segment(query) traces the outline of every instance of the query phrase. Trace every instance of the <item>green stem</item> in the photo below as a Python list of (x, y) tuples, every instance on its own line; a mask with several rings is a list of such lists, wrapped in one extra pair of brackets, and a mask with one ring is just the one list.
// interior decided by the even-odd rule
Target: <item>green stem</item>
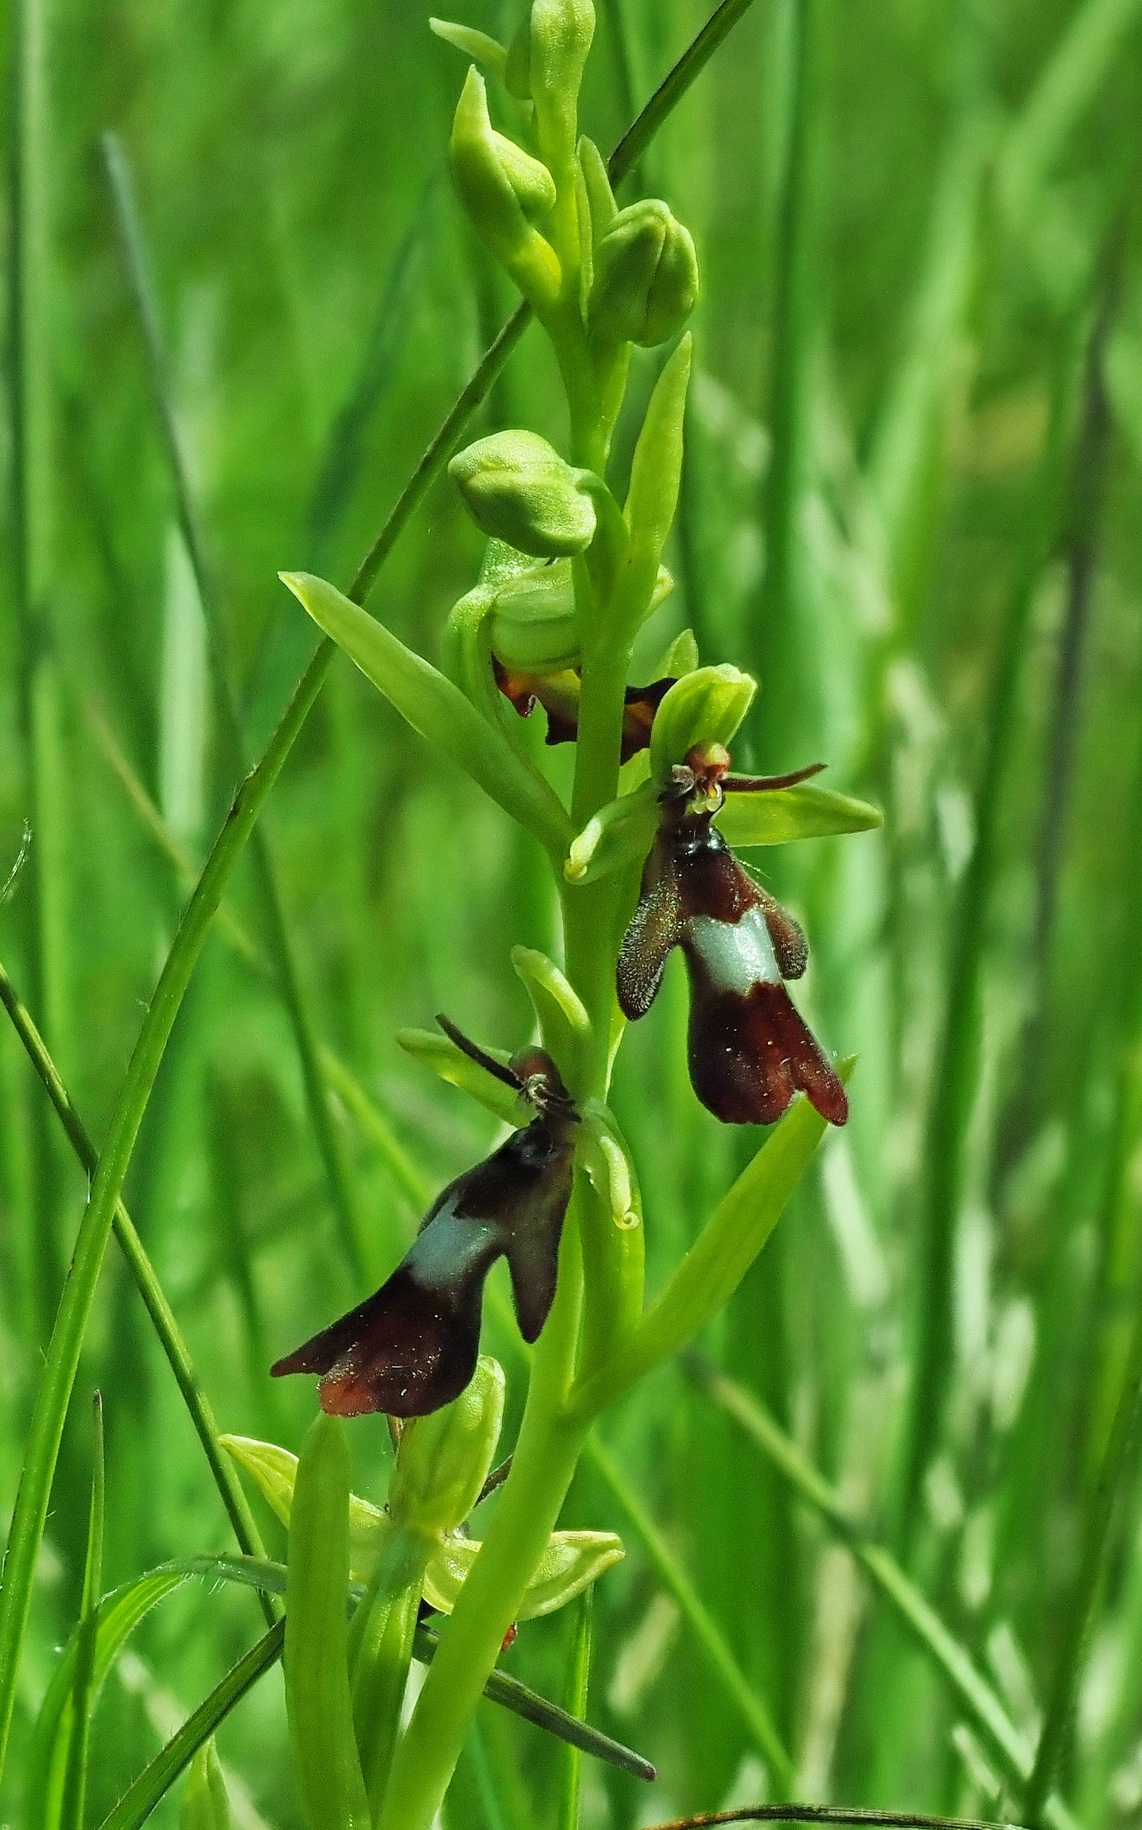
[(565, 1228), (556, 1300), (534, 1353), (527, 1403), (514, 1458), (491, 1527), (442, 1634), (440, 1647), (395, 1758), (378, 1830), (429, 1830), (446, 1792), (474, 1711), (526, 1588), (555, 1524), (576, 1466), (586, 1432), (583, 1425), (568, 1425), (562, 1407), (572, 1374), (580, 1314), (581, 1273), (574, 1225)]

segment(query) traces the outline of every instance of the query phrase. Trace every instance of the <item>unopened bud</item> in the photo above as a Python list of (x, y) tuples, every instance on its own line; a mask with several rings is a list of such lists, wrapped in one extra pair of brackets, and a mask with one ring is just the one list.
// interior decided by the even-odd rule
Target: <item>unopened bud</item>
[(387, 1508), (394, 1522), (430, 1534), (454, 1532), (473, 1508), (491, 1466), (502, 1424), (505, 1390), (504, 1371), (494, 1359), (481, 1355), (473, 1378), (458, 1399), (429, 1415), (412, 1419), (403, 1430)]
[(558, 157), (570, 156), (574, 149), (578, 92), (594, 31), (595, 17), (591, 0), (536, 0), (509, 47), (505, 71), (506, 86), (520, 100), (534, 100), (541, 149)]
[(682, 763), (695, 745), (727, 745), (745, 716), (756, 691), (756, 681), (729, 664), (699, 668), (677, 680), (664, 697), (655, 714), (650, 741), (651, 777), (660, 786), (669, 780), (672, 767)]
[(533, 226), (551, 211), (556, 197), (555, 184), (547, 167), (491, 127), (484, 82), (474, 66), (470, 71), (457, 106), (450, 145), (452, 171), (460, 198), (479, 236), (534, 304), (547, 301), (559, 290), (560, 268), (553, 250)]
[(680, 329), (697, 301), (699, 290), (697, 260), (691, 235), (661, 200), (645, 199), (620, 211), (596, 246), (594, 280), (588, 306), (589, 329), (599, 341), (609, 343), (632, 342), (649, 348), (666, 341)]
[(594, 535), (597, 515), (591, 497), (580, 485), (590, 474), (570, 467), (541, 436), (527, 431), (515, 430), (492, 435), (471, 445), (452, 459), (448, 471), (459, 487), (470, 514), (485, 533), (537, 558), (570, 557), (587, 549)]
[(508, 669), (526, 673), (557, 672), (575, 665), (579, 658), (580, 641), (576, 619), (571, 560), (561, 560), (552, 564), (536, 566), (515, 574), (497, 591), (491, 615), (491, 643), (493, 654)]

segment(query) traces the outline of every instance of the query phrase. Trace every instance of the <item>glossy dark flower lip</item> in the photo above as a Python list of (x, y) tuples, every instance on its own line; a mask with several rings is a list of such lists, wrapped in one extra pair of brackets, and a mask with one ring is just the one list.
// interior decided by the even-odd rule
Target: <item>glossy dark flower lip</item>
[(577, 1112), (550, 1056), (537, 1047), (520, 1051), (506, 1069), (441, 1017), (441, 1026), (461, 1049), (525, 1098), (537, 1115), (488, 1157), (449, 1183), (432, 1206), (408, 1252), (379, 1291), (271, 1367), (273, 1377), (296, 1373), (320, 1373), (319, 1400), (325, 1412), (346, 1417), (382, 1411), (403, 1418), (428, 1414), (459, 1396), (472, 1378), (478, 1357), (484, 1283), (492, 1264), (501, 1256), (508, 1260), (517, 1319), (525, 1341), (537, 1339), (554, 1299), (562, 1227), (571, 1192)]
[(822, 765), (776, 777), (731, 777), (729, 753), (719, 744), (690, 752), (662, 794), (660, 826), (644, 868), (638, 904), (623, 941), (617, 968), (617, 995), (622, 1012), (633, 1021), (645, 1014), (656, 996), (669, 953), (680, 945), (686, 958), (690, 984), (689, 1069), (697, 1098), (723, 1122), (770, 1124), (783, 1115), (797, 1091), (803, 1091), (818, 1112), (833, 1125), (847, 1120), (848, 1100), (838, 1075), (794, 1006), (783, 981), (802, 976), (809, 952), (800, 925), (753, 880), (712, 823), (725, 791), (758, 792), (785, 787), (818, 772)]
[[(546, 674), (509, 669), (493, 657), (493, 664), (497, 686), (522, 718), (530, 716), (538, 703), (546, 710), (548, 722), (545, 743), (553, 745), (577, 740), (579, 700), (581, 681), (579, 672), (574, 667)], [(673, 677), (663, 677), (644, 686), (626, 687), (620, 759), (623, 764), (648, 746), (655, 711), (675, 681)]]

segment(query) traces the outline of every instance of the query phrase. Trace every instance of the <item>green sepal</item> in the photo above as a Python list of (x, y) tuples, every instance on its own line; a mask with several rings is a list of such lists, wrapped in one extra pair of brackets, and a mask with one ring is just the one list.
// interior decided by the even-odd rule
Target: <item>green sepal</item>
[(232, 1821), (224, 1778), (212, 1736), (198, 1750), (191, 1761), (179, 1816), (179, 1830), (231, 1830)]
[(496, 132), (489, 117), (485, 82), (473, 65), (469, 73), (457, 105), (450, 144), (451, 168), (459, 197), (481, 241), (506, 270), (532, 305), (542, 314), (558, 297), (562, 276), (559, 260), (549, 243), (533, 224), (548, 212), (554, 201), (554, 183), (546, 167)]
[(872, 830), (883, 824), (883, 814), (870, 803), (805, 782), (785, 789), (750, 793), (727, 793), (721, 810), (715, 815), (715, 823), (733, 848), (779, 844), (797, 840)]
[(592, 542), (596, 529), (596, 507), (590, 491), (583, 486), (591, 474), (572, 468), (539, 434), (514, 428), (480, 439), (454, 456), (447, 467), (473, 519), (486, 534), (536, 558), (562, 558), (582, 553)]
[(595, 1190), (609, 1210), (615, 1225), (627, 1231), (642, 1223), (642, 1205), (636, 1172), (624, 1139), (610, 1110), (602, 1101), (591, 1098), (584, 1103), (581, 1111), (582, 1127), (579, 1149), (585, 1168)]
[[(236, 1435), (221, 1435), (218, 1442), (254, 1481), (277, 1518), (288, 1528), (299, 1459), (286, 1449), (274, 1444)], [(370, 1580), (391, 1526), (385, 1514), (365, 1500), (350, 1492), (348, 1518), (348, 1552), (350, 1581), (366, 1583)]]
[(672, 678), (676, 680), (695, 671), (699, 664), (697, 639), (692, 629), (686, 627), (675, 636), (650, 672), (653, 679)]
[(349, 1449), (341, 1420), (319, 1414), (306, 1436), (298, 1466), (290, 1517), (285, 1638), (283, 1660), (287, 1714), (298, 1791), (310, 1830), (369, 1830), (370, 1813), (354, 1732), (347, 1657)]
[(542, 1043), (566, 1076), (574, 1079), (577, 1067), (590, 1045), (591, 1025), (586, 1008), (562, 971), (544, 954), (538, 950), (518, 945), (511, 949), (511, 963), (528, 991), (539, 1026)]
[(502, 1424), (506, 1385), (503, 1370), (493, 1357), (481, 1355), (469, 1386), (452, 1402), (426, 1416), (414, 1417), (404, 1425), (388, 1496), (388, 1512), (395, 1524), (432, 1538), (455, 1531), (473, 1508), (491, 1467)]
[[(553, 1532), (520, 1604), (516, 1619), (523, 1621), (553, 1613), (575, 1598), (626, 1555), (621, 1539), (614, 1533), (581, 1530)], [(454, 1536), (447, 1538), (429, 1565), (423, 1594), (431, 1606), (445, 1613), (451, 1612), (481, 1546), (480, 1540)]]
[(565, 880), (575, 884), (589, 883), (611, 872), (645, 858), (653, 842), (659, 821), (657, 787), (648, 780), (633, 792), (625, 794), (602, 807), (572, 841), (563, 868)]
[(622, 628), (634, 628), (644, 618), (650, 605), (662, 552), (675, 515), (681, 478), (685, 408), (691, 363), (691, 338), (684, 336), (666, 363), (653, 392), (635, 450), (624, 516), (630, 535), (629, 548), (616, 586), (613, 614)]
[(660, 788), (669, 781), (672, 768), (683, 762), (690, 749), (698, 744), (728, 745), (750, 706), (757, 688), (753, 679), (730, 664), (699, 668), (678, 680), (666, 694), (656, 712), (651, 731), (650, 762), (652, 779)]
[(482, 65), (500, 81), (504, 81), (507, 59), (507, 48), (480, 30), (454, 22), (430, 17), (428, 23), (430, 30), (442, 40), (452, 45), (474, 62)]
[(510, 815), (530, 830), (548, 850), (563, 856), (571, 835), (567, 814), (549, 784), (519, 755), (501, 729), (491, 726), (454, 683), (397, 639), (383, 625), (325, 581), (310, 574), (281, 573), (283, 581), (322, 630), (340, 646), (417, 733), (442, 750), (470, 774)]
[[(442, 1079), (466, 1093), (502, 1121), (517, 1128), (525, 1127), (536, 1116), (525, 1101), (508, 1086), (471, 1059), (445, 1036), (416, 1028), (406, 1028), (397, 1032), (396, 1041), (403, 1050)], [(499, 1049), (487, 1047), (484, 1051), (506, 1066), (511, 1055)]]

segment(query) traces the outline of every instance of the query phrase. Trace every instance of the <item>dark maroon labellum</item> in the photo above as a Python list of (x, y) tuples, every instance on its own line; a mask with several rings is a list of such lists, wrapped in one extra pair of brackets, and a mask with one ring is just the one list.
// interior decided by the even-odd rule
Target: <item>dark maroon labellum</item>
[(463, 1173), (444, 1189), (425, 1218), (411, 1248), (379, 1291), (272, 1367), (271, 1374), (320, 1373), (319, 1400), (324, 1411), (345, 1417), (383, 1411), (398, 1417), (424, 1416), (456, 1398), (472, 1379), (478, 1355), (484, 1282), (491, 1266), (501, 1255), (508, 1259), (516, 1316), (525, 1341), (537, 1339), (554, 1299), (560, 1239), (572, 1183), (575, 1126), (579, 1118), (551, 1057), (536, 1047), (518, 1052), (507, 1069), (473, 1045), (444, 1018), (438, 1020), (454, 1042), (530, 1102), (537, 1116), (485, 1160)]
[(827, 1121), (840, 1126), (848, 1117), (847, 1098), (841, 1081), (792, 1003), (782, 981), (802, 976), (808, 950), (801, 927), (749, 875), (712, 823), (727, 787), (736, 792), (760, 792), (788, 786), (817, 772), (822, 765), (781, 777), (731, 777), (727, 751), (714, 745), (692, 751), (660, 798), (662, 813), (658, 832), (643, 871), (638, 904), (621, 946), (617, 970), (617, 997), (623, 1013), (632, 1021), (646, 1014), (658, 991), (668, 955), (675, 946), (682, 946), (690, 979), (689, 1067), (693, 1088), (703, 1104), (723, 1122), (769, 1124), (780, 1118), (799, 1089)]
[[(529, 717), (538, 703), (544, 707), (549, 719), (545, 743), (553, 745), (576, 740), (581, 677), (577, 669), (568, 669), (549, 674), (533, 674), (509, 670), (493, 657), (495, 678), (499, 689), (522, 717)], [(675, 680), (667, 676), (642, 687), (626, 687), (620, 758), (623, 764), (649, 744), (651, 727), (657, 707)]]

